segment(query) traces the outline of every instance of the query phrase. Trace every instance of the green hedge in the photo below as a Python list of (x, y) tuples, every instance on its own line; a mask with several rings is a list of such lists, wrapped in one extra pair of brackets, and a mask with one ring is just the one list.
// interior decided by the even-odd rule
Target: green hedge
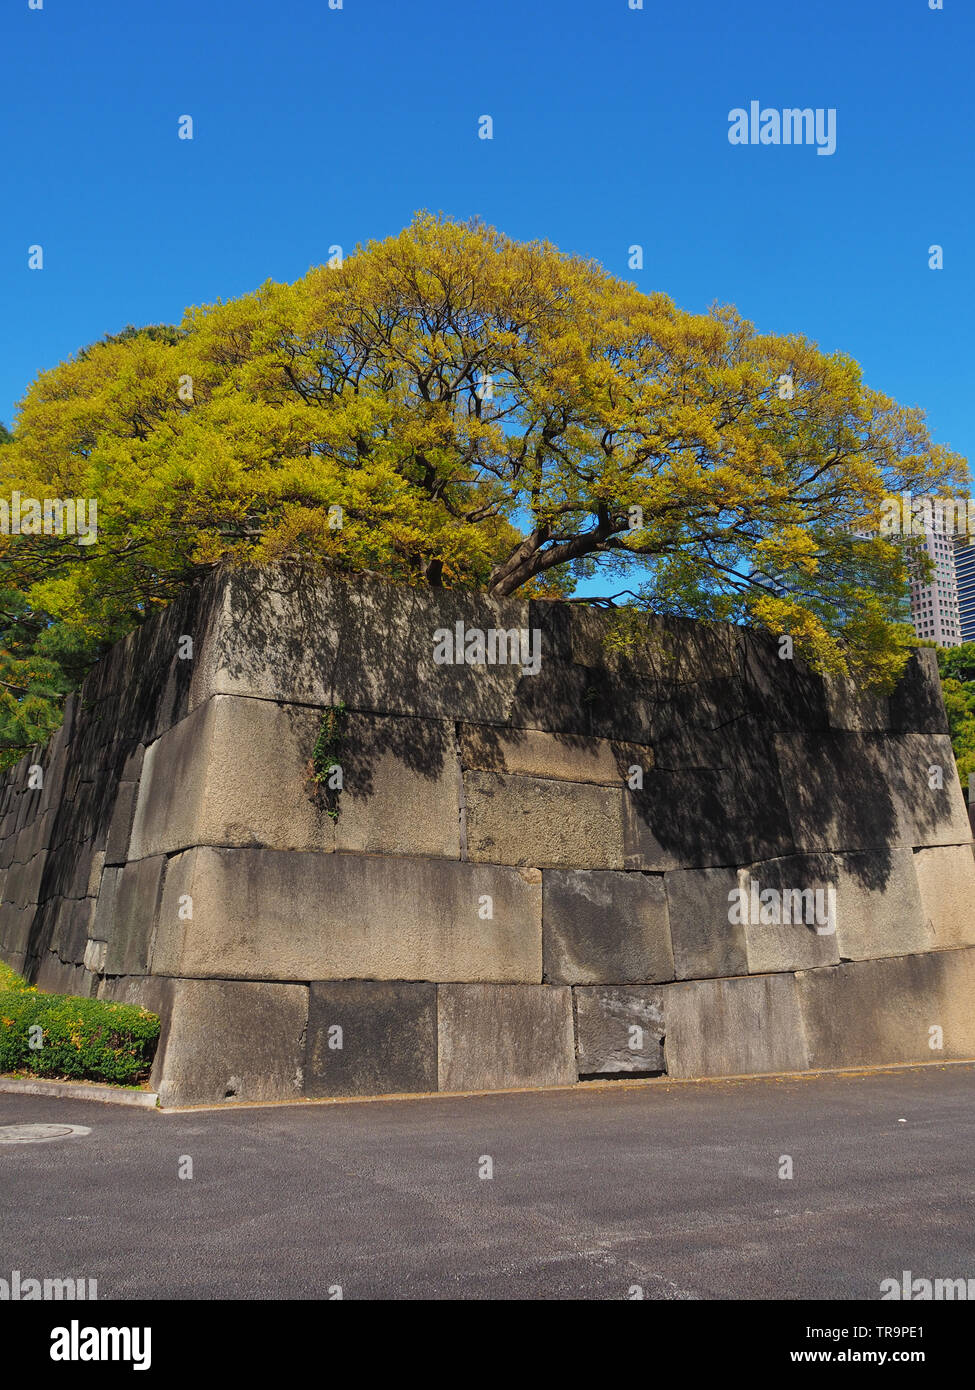
[[(147, 1079), (161, 1028), (158, 1017), (137, 1006), (79, 997), (40, 993), (0, 962), (0, 1073), (25, 1071), (38, 1076), (53, 1076), (134, 1085)], [(41, 1028), (41, 1034), (29, 1031), (35, 1024)], [(43, 1045), (30, 1047), (32, 1037)]]

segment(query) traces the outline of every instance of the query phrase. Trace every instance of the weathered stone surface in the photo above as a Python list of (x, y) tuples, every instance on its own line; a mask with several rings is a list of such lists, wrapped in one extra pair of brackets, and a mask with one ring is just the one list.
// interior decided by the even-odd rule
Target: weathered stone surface
[(794, 974), (778, 974), (729, 979), (713, 979), (663, 986), (663, 1005), (666, 1021), (665, 1057), (667, 1074), (680, 1077), (754, 1074), (805, 1069), (809, 1062)]
[(91, 996), (95, 982), (94, 977), (80, 962), (76, 963), (63, 961), (55, 951), (47, 950), (41, 956), (33, 975), (33, 982), (37, 989), (44, 993), (68, 995), (87, 998)]
[(181, 980), (174, 982), (167, 1029), (151, 1077), (163, 1105), (214, 1103), (224, 1100), (263, 1101), (298, 1097), (302, 1089), (303, 1043), (308, 1014), (308, 987), (297, 985), (229, 982), (221, 980)]
[(86, 943), (83, 962), (85, 969), (95, 974), (103, 974), (107, 951), (107, 942), (102, 940), (90, 939)]
[(794, 849), (785, 800), (771, 741), (755, 720), (742, 717), (730, 721), (719, 729), (698, 728), (681, 721), (666, 724), (655, 744), (656, 767), (644, 776), (642, 788), (626, 789), (625, 846), (627, 866), (651, 869), (678, 867), (721, 867), (788, 854)]
[[(349, 714), (337, 757), (343, 773), (343, 789), (334, 804), (325, 802), (310, 775), (311, 760), (324, 711), (228, 696), (215, 696), (155, 742), (146, 753), (130, 853), (133, 858), (205, 844), (303, 850), (351, 850), (369, 853), (422, 854), (459, 858), (459, 776), (451, 725), (436, 721)], [(329, 814), (330, 806), (338, 811), (334, 823)]]
[(86, 898), (78, 900), (61, 900), (58, 908), (53, 943), (62, 960), (69, 963), (79, 964), (83, 961), (96, 905), (94, 898)]
[(971, 843), (962, 845), (919, 849), (914, 855), (914, 866), (920, 891), (921, 905), (933, 946), (938, 949), (975, 945), (975, 857)]
[(107, 941), (113, 936), (114, 929), (115, 907), (118, 885), (123, 871), (121, 867), (109, 867), (104, 870), (101, 879), (95, 914), (91, 929), (93, 937)]
[[(153, 972), (182, 976), (294, 980), (348, 979), (541, 981), (541, 873), (445, 860), (335, 854), (323, 855), (264, 850), (203, 849), (187, 851), (169, 860), (153, 958)], [(192, 895), (193, 920), (180, 920), (178, 904), (181, 894)]]
[(948, 726), (937, 662), (937, 652), (931, 648), (918, 648), (912, 653), (899, 684), (889, 697), (890, 728), (902, 732), (923, 732), (935, 734), (948, 734)]
[(12, 965), (14, 956), (23, 958), (28, 946), (31, 928), (35, 917), (34, 907), (21, 908), (9, 902), (4, 902), (0, 908), (0, 941), (5, 959)]
[(234, 570), (221, 573), (214, 617), (194, 660), (191, 708), (217, 693), (247, 695), (316, 706), (336, 705), (369, 712), (506, 723), (522, 671), (520, 664), (437, 664), (434, 659), (437, 631), (454, 631), (456, 622), (481, 631), (529, 631), (528, 604), (515, 600), (495, 600), (481, 594), (409, 588), (359, 576), (354, 583), (297, 565), (280, 565), (258, 570)]
[(344, 775), (334, 828), (336, 851), (458, 858), (460, 854), (460, 768), (454, 744), (454, 730), (451, 721), (349, 714), (338, 755)]
[(971, 839), (971, 830), (964, 798), (959, 781), (950, 740), (948, 734), (906, 733), (891, 738), (888, 743), (888, 764), (891, 768), (891, 780), (897, 785), (902, 811), (902, 841), (904, 845), (923, 846), (961, 843)]
[(674, 962), (670, 938), (666, 896), (662, 876), (628, 872), (544, 869), (543, 873), (543, 959), (545, 980), (555, 983), (583, 984), (639, 982), (674, 979)]
[(579, 783), (592, 783), (618, 787), (625, 784), (631, 766), (636, 765), (646, 771), (653, 766), (653, 750), (649, 746), (574, 735), (556, 734), (530, 729), (500, 729), (494, 726), (462, 724), (458, 728), (461, 762), (464, 769), (554, 779)]
[(472, 861), (500, 864), (622, 869), (623, 865), (623, 790), (616, 788), (486, 772), (464, 772), (464, 785), (468, 854)]
[(428, 1092), (437, 1090), (437, 986), (432, 983), (390, 982), (352, 980), (311, 983), (304, 1074), (304, 1093), (313, 1096), (370, 1095), (411, 1092)]
[[(936, 1061), (975, 1057), (975, 949), (970, 948), (857, 962), (797, 974), (797, 985), (809, 1048), (809, 1066), (819, 1068)], [(943, 1048), (931, 1047), (939, 1038), (931, 1029), (942, 1029)]]
[[(112, 866), (124, 865), (129, 857), (129, 849), (130, 839), (139, 791), (139, 784), (134, 782), (121, 782), (119, 786), (109, 830), (103, 861)], [(140, 853), (132, 858), (140, 858), (145, 857)], [(174, 793), (178, 795), (178, 787)]]
[(778, 636), (759, 629), (739, 630), (740, 669), (747, 708), (760, 722), (763, 727), (778, 731), (827, 729), (829, 723), (829, 706), (823, 682), (799, 656), (783, 657), (784, 649)]
[(649, 617), (639, 640), (629, 645), (607, 647), (605, 638), (613, 619), (599, 608), (572, 605), (568, 615), (570, 630), (570, 660), (588, 668), (604, 667), (623, 676), (638, 675), (663, 684), (691, 689), (708, 686), (719, 679), (734, 680), (739, 670), (738, 634), (734, 626), (665, 616)]
[(729, 921), (729, 913), (738, 884), (736, 870), (728, 868), (678, 869), (664, 874), (676, 976), (678, 980), (720, 976), (742, 975), (748, 972), (748, 959), (743, 925)]
[(878, 848), (903, 843), (903, 819), (897, 782), (891, 782), (886, 739), (849, 732), (818, 731), (781, 734), (774, 741), (796, 849), (804, 852)]
[[(194, 711), (149, 746), (145, 752), (130, 846), (132, 859), (187, 848), (199, 843), (262, 843), (262, 834), (302, 848), (325, 846), (324, 816), (283, 784), (277, 769), (281, 762), (295, 775), (300, 736), (288, 720), (278, 721), (278, 707), (263, 701), (212, 700)], [(304, 722), (306, 735), (313, 728), (310, 712), (301, 710), (296, 717)]]
[[(0, 781), (0, 949), (7, 960), (61, 989), (109, 987), (146, 998), (156, 986), (168, 1019), (180, 983), (346, 980), (371, 997), (369, 1046), (357, 1071), (348, 1055), (348, 1090), (429, 1084), (432, 1053), (397, 1055), (392, 1083), (376, 990), (387, 990), (388, 1018), (428, 1019), (434, 981), (445, 981), (436, 1047), (450, 1046), (458, 1085), (491, 1086), (559, 1071), (550, 1052), (505, 1056), (503, 1037), (484, 1052), (483, 1029), (502, 1030), (504, 1013), (556, 1008), (557, 989), (542, 990), (541, 867), (563, 901), (544, 932), (547, 974), (603, 993), (582, 999), (583, 1065), (601, 1066), (619, 1050), (598, 1028), (621, 1029), (633, 1002), (658, 990), (700, 1013), (688, 1068), (773, 1069), (796, 1043), (786, 971), (802, 970), (812, 999), (820, 975), (846, 979), (836, 958), (892, 967), (932, 947), (944, 958), (932, 998), (962, 1045), (971, 1006), (968, 978), (975, 880), (970, 824), (954, 771), (934, 653), (921, 651), (888, 701), (783, 659), (774, 635), (654, 618), (638, 647), (610, 652), (603, 640), (616, 618), (574, 605), (399, 588), (369, 579), (350, 581), (291, 566), (216, 572), (110, 651), (86, 679), (83, 700), (69, 699), (62, 731)], [(731, 922), (728, 897), (742, 865), (766, 889), (836, 887), (836, 935), (759, 921)], [(539, 633), (541, 664), (437, 665), (433, 637), (460, 622), (465, 630)], [(324, 707), (342, 701), (349, 711), (339, 758), (345, 786), (334, 798), (307, 776)], [(763, 990), (769, 991), (765, 1052), (742, 1041), (739, 1028)], [(498, 988), (506, 981), (525, 985), (507, 998), (482, 992), (468, 1022), (454, 996), (465, 981)], [(648, 916), (644, 870), (665, 875)], [(673, 974), (714, 989), (647, 983)], [(666, 908), (673, 934), (673, 967), (660, 929)], [(27, 788), (31, 765), (44, 767), (44, 788)], [(585, 884), (600, 915), (585, 911), (577, 885)], [(903, 1052), (895, 1028), (880, 1054)], [(870, 1019), (867, 984), (853, 1005)], [(821, 1009), (809, 1015), (832, 1047)], [(183, 637), (195, 639), (192, 659), (179, 656)], [(885, 974), (865, 975), (881, 993)]]
[(836, 903), (836, 939), (841, 958), (854, 960), (907, 954), (932, 949), (935, 943), (922, 907), (912, 852), (909, 848), (836, 855), (839, 872)]
[(880, 849), (918, 845), (958, 844), (971, 834), (948, 737), (930, 734), (879, 735), (836, 732), (779, 734), (775, 742), (782, 779), (789, 798), (789, 813), (796, 847), (807, 851)]
[(883, 732), (890, 728), (890, 714), (888, 698), (878, 693), (866, 690), (857, 682), (848, 678), (835, 676), (824, 678), (823, 682), (828, 718), (831, 727), (838, 730), (861, 732)]
[(573, 991), (576, 1027), (577, 1065), (580, 1077), (628, 1073), (658, 1073), (664, 1070), (664, 1038), (666, 1030), (662, 990), (641, 986), (597, 986), (577, 986)]
[(40, 902), (41, 887), (49, 852), (44, 851), (33, 856), (28, 863), (14, 863), (9, 869), (4, 889), (7, 899), (22, 908)]
[[(106, 972), (113, 975), (136, 975), (148, 973), (154, 930), (167, 862), (165, 856), (155, 856), (126, 865), (121, 874), (116, 891), (111, 924), (105, 932), (109, 943), (105, 963)], [(101, 935), (101, 925), (96, 917), (97, 929)]]
[(478, 1091), (523, 1086), (570, 1084), (577, 1079), (570, 988), (553, 986), (482, 984), (441, 984), (438, 988), (438, 1071), (440, 1091)]
[(92, 856), (89, 872), (88, 886), (86, 896), (97, 898), (100, 890), (101, 880), (105, 864), (105, 851), (96, 851)]
[(54, 823), (55, 813), (53, 808), (30, 818), (14, 839), (13, 862), (24, 864), (29, 863), (32, 858), (50, 847), (50, 841)]
[(752, 864), (738, 872), (738, 885), (742, 895), (740, 903), (749, 973), (755, 974), (808, 968), (837, 962), (840, 958), (837, 944), (835, 912), (839, 866), (833, 855), (792, 855)]

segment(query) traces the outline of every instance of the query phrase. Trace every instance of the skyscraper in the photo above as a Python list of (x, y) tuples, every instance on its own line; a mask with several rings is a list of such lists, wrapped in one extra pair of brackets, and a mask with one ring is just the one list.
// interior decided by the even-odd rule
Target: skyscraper
[[(910, 583), (911, 612), (912, 622), (917, 636), (932, 641), (943, 647), (960, 645), (963, 639), (959, 606), (959, 596), (955, 559), (955, 545), (958, 540), (967, 542), (968, 536), (953, 537), (949, 529), (938, 526), (924, 531), (922, 542), (924, 548), (934, 563), (934, 571), (930, 582), (925, 584), (916, 572), (912, 573)], [(975, 547), (969, 553), (975, 558)], [(975, 603), (975, 588), (973, 588), (973, 603)]]
[(957, 593), (960, 618), (960, 632), (962, 641), (975, 641), (975, 544), (969, 544), (970, 537), (966, 535), (954, 537), (953, 556), (956, 574)]

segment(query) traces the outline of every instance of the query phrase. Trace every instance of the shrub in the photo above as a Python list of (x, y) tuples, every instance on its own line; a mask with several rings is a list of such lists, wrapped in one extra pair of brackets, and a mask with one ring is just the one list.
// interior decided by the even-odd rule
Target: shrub
[(0, 962), (0, 1072), (27, 1071), (38, 1076), (54, 1076), (132, 1085), (147, 1080), (160, 1031), (160, 1019), (141, 1007), (79, 997), (39, 993)]

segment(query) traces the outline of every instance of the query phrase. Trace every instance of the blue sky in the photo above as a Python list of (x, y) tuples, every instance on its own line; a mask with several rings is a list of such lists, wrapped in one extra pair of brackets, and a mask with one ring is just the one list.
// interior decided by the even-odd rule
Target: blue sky
[[(421, 206), (462, 217), (477, 213), (515, 238), (547, 238), (693, 310), (729, 300), (764, 330), (803, 332), (862, 361), (869, 383), (926, 410), (936, 439), (975, 455), (969, 314), (972, 303), (974, 3), (950, 0), (937, 12), (924, 0), (647, 0), (639, 11), (622, 0), (346, 0), (339, 11), (323, 0), (205, 0), (175, 6), (116, 0), (45, 0), (39, 12), (22, 0), (7, 0), (0, 15), (4, 209), (0, 224), (0, 418), (10, 423), (15, 402), (38, 371), (124, 324), (179, 320), (185, 305), (235, 296), (267, 279), (294, 279), (340, 245), (396, 232)], [(814, 147), (731, 146), (727, 113), (756, 99), (765, 107), (836, 108), (837, 152), (819, 157)], [(27, 247), (44, 246), (44, 270), (27, 270)], [(644, 246), (644, 270), (627, 269), (627, 248)], [(945, 269), (928, 269), (928, 246), (943, 245)], [(194, 140), (177, 140), (178, 118), (193, 115)], [(478, 116), (494, 118), (494, 140), (477, 139)]]

